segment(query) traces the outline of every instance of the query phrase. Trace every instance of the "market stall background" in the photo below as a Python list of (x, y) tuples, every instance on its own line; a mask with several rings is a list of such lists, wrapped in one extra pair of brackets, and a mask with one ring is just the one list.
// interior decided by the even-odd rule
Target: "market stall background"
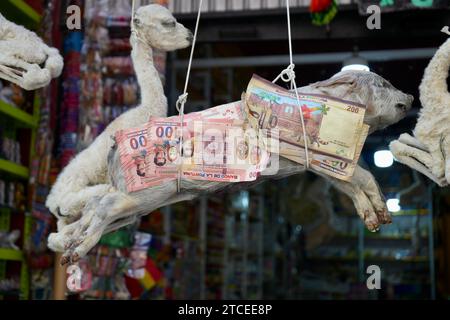
[[(396, 87), (415, 96), (414, 106), (406, 118), (396, 125), (368, 137), (362, 159), (376, 177), (387, 199), (400, 198), (399, 208), (393, 208), (394, 223), (375, 234), (367, 233), (347, 197), (325, 187), (325, 181), (311, 174), (265, 183), (251, 190), (213, 195), (163, 208), (142, 218), (139, 223), (106, 236), (80, 265), (85, 274), (82, 293), (61, 292), (65, 287), (64, 273), (53, 253), (46, 248), (46, 236), (55, 228), (53, 218), (43, 204), (50, 187), (59, 172), (77, 152), (87, 146), (111, 120), (138, 103), (139, 93), (130, 58), (129, 33), (130, 1), (28, 1), (6, 0), (0, 4), (1, 13), (10, 20), (35, 30), (51, 45), (60, 48), (65, 60), (64, 74), (47, 88), (34, 92), (26, 92), (3, 81), (0, 93), (0, 231), (21, 230), (21, 237), (14, 248), (0, 241), (0, 296), (4, 299), (47, 299), (63, 296), (72, 299), (361, 299), (449, 298), (450, 292), (450, 229), (448, 188), (441, 189), (397, 162), (387, 168), (376, 167), (373, 157), (375, 152), (388, 149), (389, 142), (414, 126), (420, 106), (417, 91), (425, 67), (436, 49), (447, 38), (438, 31), (445, 25), (450, 25), (449, 4), (444, 0), (419, 11), (416, 0), (405, 6), (393, 1), (384, 3), (381, 30), (366, 29), (366, 18), (357, 11), (369, 2), (338, 1), (338, 14), (328, 26), (318, 27), (312, 24), (307, 1), (291, 1), (294, 47), (298, 86), (325, 79), (338, 72), (347, 60), (356, 57), (367, 60), (370, 69), (392, 82)], [(207, 1), (198, 38), (187, 111), (196, 111), (239, 99), (253, 72), (270, 79), (288, 64), (284, 1), (244, 1)], [(169, 54), (158, 53), (155, 60), (169, 100), (169, 114), (176, 114), (175, 101), (182, 90), (189, 49)], [(181, 23), (193, 30), (199, 1), (157, 1), (169, 7)], [(73, 3), (83, 8), (84, 18), (82, 31), (67, 31), (65, 8)], [(382, 271), (382, 290), (367, 290), (367, 265), (379, 265)], [(152, 1), (137, 1), (143, 5)]]

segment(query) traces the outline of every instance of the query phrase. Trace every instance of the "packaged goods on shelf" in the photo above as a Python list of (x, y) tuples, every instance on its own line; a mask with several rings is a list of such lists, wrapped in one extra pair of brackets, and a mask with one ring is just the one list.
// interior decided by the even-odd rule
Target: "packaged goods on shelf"
[(0, 136), (0, 158), (19, 164), (21, 164), (21, 147), (19, 142), (4, 136)]

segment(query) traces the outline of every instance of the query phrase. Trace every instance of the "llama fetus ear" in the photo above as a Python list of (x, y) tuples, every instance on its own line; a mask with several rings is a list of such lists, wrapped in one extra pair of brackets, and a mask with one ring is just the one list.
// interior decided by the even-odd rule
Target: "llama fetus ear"
[(355, 86), (356, 84), (357, 76), (355, 73), (351, 72), (341, 72), (330, 78), (326, 80), (317, 82), (310, 85), (311, 87), (315, 88), (328, 87), (347, 84), (348, 85)]

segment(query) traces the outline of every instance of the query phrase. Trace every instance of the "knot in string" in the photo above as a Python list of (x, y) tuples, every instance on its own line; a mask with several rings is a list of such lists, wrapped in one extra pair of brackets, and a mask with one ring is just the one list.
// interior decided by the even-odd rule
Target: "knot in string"
[(295, 64), (291, 63), (288, 67), (281, 71), (281, 72), (273, 82), (275, 82), (279, 80), (280, 79), (285, 82), (291, 82), (295, 81), (296, 75), (294, 70), (295, 66)]
[(308, 150), (307, 136), (306, 132), (305, 123), (302, 110), (301, 109), (301, 105), (298, 91), (295, 79), (296, 77), (295, 71), (294, 69), (296, 64), (290, 63), (287, 68), (281, 71), (281, 72), (273, 81), (273, 83), (277, 82), (280, 79), (287, 83), (290, 83), (291, 90), (295, 91), (295, 94), (298, 106), (300, 109), (300, 119), (302, 127), (302, 132), (304, 141), (305, 153), (305, 166), (308, 170), (310, 166), (310, 162)]
[(184, 111), (184, 106), (187, 101), (188, 94), (189, 93), (185, 92), (179, 96), (176, 102), (176, 108), (179, 113), (180, 121), (180, 130), (179, 151), (178, 149), (179, 154), (180, 164), (178, 168), (177, 187), (177, 192), (181, 192), (181, 169), (183, 153), (183, 133)]
[(180, 114), (184, 112), (184, 106), (187, 101), (188, 95), (188, 93), (186, 92), (182, 94), (178, 97), (178, 98), (176, 102), (176, 108), (177, 110)]

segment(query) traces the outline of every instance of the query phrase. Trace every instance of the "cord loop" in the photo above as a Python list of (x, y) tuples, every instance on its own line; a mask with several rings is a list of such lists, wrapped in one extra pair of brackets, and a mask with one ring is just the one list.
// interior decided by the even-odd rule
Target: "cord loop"
[(184, 106), (187, 101), (188, 95), (187, 91), (186, 93), (181, 94), (178, 98), (176, 102), (176, 108), (179, 113), (184, 113)]

